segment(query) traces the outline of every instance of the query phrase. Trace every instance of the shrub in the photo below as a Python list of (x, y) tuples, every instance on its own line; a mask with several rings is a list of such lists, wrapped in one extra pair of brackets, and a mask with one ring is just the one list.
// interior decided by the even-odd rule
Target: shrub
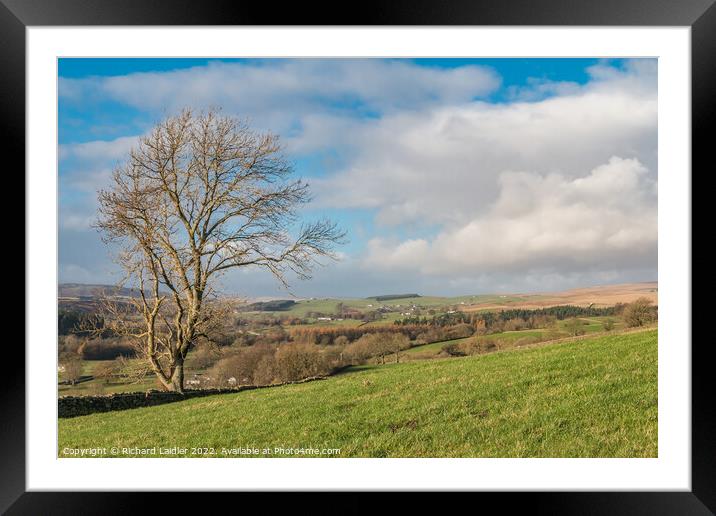
[(72, 334), (71, 335), (59, 336), (58, 341), (58, 356), (60, 363), (72, 356), (77, 356), (80, 354), (86, 340), (76, 335)]
[(435, 342), (439, 342), (444, 340), (448, 340), (447, 336), (447, 332), (443, 329), (439, 327), (433, 327), (426, 331), (419, 334), (416, 339), (416, 343), (421, 344), (427, 344)]
[(233, 349), (228, 352), (229, 354), (215, 363), (208, 373), (212, 383), (217, 387), (221, 387), (254, 384), (254, 376), (258, 365), (262, 358), (267, 355), (273, 355), (274, 351), (273, 347), (266, 345), (256, 345), (252, 346)]
[(581, 335), (585, 334), (584, 325), (583, 321), (579, 319), (575, 318), (570, 318), (565, 324), (565, 328), (569, 333), (570, 335), (575, 336)]
[(324, 362), (327, 368), (331, 371), (339, 368), (345, 365), (343, 357), (344, 356), (343, 347), (334, 345), (325, 348), (321, 350), (323, 357)]
[(393, 333), (389, 334), (385, 334), (379, 335), (379, 340), (383, 341), (382, 344), (387, 350), (395, 355), (396, 363), (399, 362), (400, 351), (407, 350), (410, 346), (410, 339), (405, 335), (398, 333)]
[(233, 339), (232, 347), (239, 347), (250, 346), (257, 342), (257, 336), (250, 333), (246, 333), (242, 332)]
[(505, 321), (503, 327), (503, 331), (518, 331), (527, 328), (528, 324), (524, 319), (518, 317), (511, 319)]
[(264, 355), (257, 364), (254, 374), (254, 383), (257, 385), (268, 385), (279, 382), (278, 377), (278, 372), (277, 363), (274, 355)]
[(461, 348), (466, 355), (473, 355), (486, 353), (498, 350), (499, 348), (498, 342), (495, 339), (482, 337), (472, 339), (461, 342)]
[(109, 383), (112, 378), (118, 374), (120, 366), (116, 360), (100, 364), (95, 367), (92, 375), (96, 378), (104, 380), (105, 384)]
[(278, 378), (282, 381), (295, 381), (329, 373), (329, 367), (320, 351), (315, 345), (298, 343), (282, 344), (276, 352), (275, 356)]
[(461, 346), (457, 343), (447, 343), (442, 346), (441, 351), (445, 354), (452, 356), (466, 356), (466, 353)]
[(450, 327), (447, 333), (447, 338), (452, 339), (464, 338), (472, 336), (475, 331), (474, 327), (471, 325), (466, 323), (462, 323), (454, 326)]
[(373, 356), (373, 337), (369, 335), (365, 335), (347, 346), (344, 351), (344, 357), (352, 363), (359, 364), (363, 363), (371, 357)]
[(285, 329), (280, 326), (275, 326), (262, 333), (260, 338), (262, 343), (277, 344), (288, 340), (289, 336)]
[(201, 345), (190, 352), (186, 360), (186, 364), (187, 368), (194, 370), (206, 369), (214, 365), (221, 357), (219, 352), (208, 345)]
[(348, 345), (350, 341), (349, 340), (345, 335), (339, 335), (339, 336), (335, 338), (334, 343), (335, 346), (344, 347)]
[(82, 369), (83, 363), (81, 357), (78, 355), (71, 355), (66, 357), (61, 364), (61, 378), (72, 385), (75, 385), (82, 375)]
[(124, 356), (128, 357), (136, 355), (136, 350), (130, 338), (116, 337), (101, 338), (86, 340), (83, 347), (81, 346), (82, 355), (85, 360), (112, 360), (120, 356)]
[(623, 314), (625, 322), (628, 327), (639, 327), (649, 323), (654, 322), (657, 318), (657, 308), (653, 306), (652, 301), (647, 298), (642, 297), (627, 305), (624, 309)]

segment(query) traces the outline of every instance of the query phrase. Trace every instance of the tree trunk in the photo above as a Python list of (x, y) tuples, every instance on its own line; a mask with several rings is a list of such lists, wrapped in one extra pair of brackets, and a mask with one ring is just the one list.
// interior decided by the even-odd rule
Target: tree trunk
[(183, 393), (184, 391), (184, 362), (183, 358), (179, 357), (176, 361), (174, 372), (171, 378), (171, 390), (176, 392)]

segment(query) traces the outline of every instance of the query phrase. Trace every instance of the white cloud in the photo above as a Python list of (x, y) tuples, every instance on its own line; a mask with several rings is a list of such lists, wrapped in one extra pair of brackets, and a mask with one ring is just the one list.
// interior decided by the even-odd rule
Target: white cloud
[(110, 182), (112, 169), (119, 164), (126, 160), (131, 149), (137, 145), (139, 136), (129, 136), (106, 141), (93, 141), (81, 143), (59, 145), (58, 155), (60, 164), (60, 194), (72, 192), (81, 193), (94, 197), (99, 189), (106, 187)]
[(59, 226), (61, 230), (72, 231), (88, 231), (98, 238), (91, 226), (96, 220), (97, 194), (100, 189), (108, 187), (111, 181), (112, 168), (126, 159), (130, 150), (138, 141), (138, 136), (129, 136), (107, 141), (94, 141), (82, 143), (60, 145), (58, 151), (60, 173), (59, 178), (60, 211), (59, 218)]
[(85, 166), (89, 164), (94, 164), (98, 162), (105, 163), (109, 161), (125, 159), (130, 149), (138, 143), (138, 136), (126, 136), (107, 141), (93, 141), (81, 143), (59, 145), (59, 160), (65, 160), (74, 159), (81, 160)]
[[(310, 285), (324, 285), (323, 294), (369, 289), (379, 293), (390, 285), (459, 292), (550, 288), (616, 280), (653, 279), (656, 269), (657, 97), (655, 60), (629, 62), (622, 70), (604, 63), (589, 68), (590, 82), (584, 85), (535, 79), (526, 87), (507, 92), (510, 103), (491, 103), (481, 100), (499, 85), (499, 77), (483, 66), (451, 69), (427, 68), (404, 62), (371, 60), (292, 60), (255, 63), (219, 63), (191, 69), (114, 77), (61, 80), (60, 93), (68, 102), (117, 101), (157, 118), (187, 105), (195, 107), (222, 106), (226, 112), (250, 117), (253, 126), (279, 132), (291, 157), (327, 150), (334, 159), (321, 178), (310, 179), (317, 208), (363, 208), (374, 210), (380, 236), (369, 241), (364, 256), (351, 256), (339, 267), (321, 271)], [(85, 195), (86, 201), (65, 201), (64, 230), (83, 231), (94, 208), (94, 191), (106, 183), (112, 166), (125, 157), (138, 136), (127, 136), (116, 140), (60, 146), (61, 192)], [(359, 229), (346, 227), (355, 236)]]
[(505, 104), (474, 102), (387, 116), (370, 124), (363, 122), (343, 131), (350, 136), (356, 157), (340, 172), (315, 183), (318, 203), (331, 207), (377, 208), (379, 221), (386, 224), (408, 224), (414, 221), (444, 224), (467, 221), (482, 211), (498, 194), (498, 178), (504, 171), (517, 170), (556, 172), (573, 177), (585, 174), (614, 155), (637, 158), (656, 174), (657, 101), (654, 81), (650, 90), (641, 85), (647, 79), (630, 77), (633, 71), (619, 72), (614, 79), (600, 79), (580, 89), (576, 94), (553, 97), (536, 102), (520, 102)]
[(86, 213), (81, 210), (74, 211), (71, 209), (62, 209), (60, 212), (59, 223), (59, 227), (64, 230), (82, 231), (90, 229), (95, 220), (95, 216), (94, 213)]
[(202, 108), (219, 105), (228, 112), (248, 117), (257, 125), (283, 134), (296, 130), (304, 116), (327, 111), (338, 112), (358, 106), (367, 113), (418, 108), (445, 103), (463, 102), (489, 94), (499, 86), (501, 78), (488, 67), (466, 66), (453, 69), (423, 67), (406, 61), (367, 59), (295, 59), (291, 60), (263, 60), (239, 63), (213, 62), (206, 66), (163, 72), (137, 73), (121, 76), (81, 78), (60, 78), (60, 96), (67, 102), (87, 102), (95, 100), (113, 100), (144, 111), (163, 114), (174, 112), (187, 106)]
[(382, 239), (373, 239), (369, 243), (365, 266), (371, 268), (412, 271), (424, 274), (455, 275), (474, 275), (490, 272), (520, 271), (525, 272), (563, 273), (576, 270), (603, 270), (655, 266), (657, 235), (657, 217), (653, 181), (645, 167), (637, 160), (612, 157), (608, 162), (595, 168), (586, 176), (572, 179), (564, 175), (521, 172), (504, 172), (499, 176), (500, 194), (485, 214), (456, 227), (448, 226), (433, 240), (421, 239), (408, 240), (394, 245)]

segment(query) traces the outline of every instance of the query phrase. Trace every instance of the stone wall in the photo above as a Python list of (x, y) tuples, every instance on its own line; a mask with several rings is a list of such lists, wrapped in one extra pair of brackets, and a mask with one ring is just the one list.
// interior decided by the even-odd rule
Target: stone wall
[(90, 396), (64, 396), (58, 398), (58, 418), (68, 418), (102, 412), (116, 411), (151, 406), (180, 401), (192, 398), (220, 394), (232, 393), (295, 383), (303, 383), (309, 381), (324, 379), (326, 377), (315, 377), (293, 382), (263, 386), (239, 386), (234, 388), (218, 389), (206, 389), (188, 390), (182, 393), (153, 390), (142, 392), (119, 393), (110, 395)]

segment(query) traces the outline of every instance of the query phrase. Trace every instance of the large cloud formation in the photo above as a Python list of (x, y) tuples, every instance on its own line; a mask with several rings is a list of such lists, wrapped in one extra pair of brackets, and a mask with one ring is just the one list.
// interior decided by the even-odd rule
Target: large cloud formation
[(362, 150), (346, 170), (319, 182), (319, 201), (325, 205), (377, 209), (376, 220), (386, 226), (437, 225), (440, 231), (431, 238), (402, 239), (383, 237), (370, 239), (364, 265), (374, 269), (414, 271), (426, 275), (478, 275), (490, 272), (513, 272), (517, 288), (521, 275), (598, 271), (652, 270), (655, 277), (657, 250), (657, 105), (655, 68), (636, 62), (622, 71), (601, 65), (591, 69), (592, 81), (585, 86), (540, 101), (497, 104), (477, 102), (385, 117), (373, 127), (356, 130)]
[(337, 116), (351, 116), (357, 112), (372, 115), (404, 109), (464, 102), (492, 93), (500, 84), (500, 77), (486, 66), (465, 66), (452, 69), (421, 67), (407, 61), (368, 59), (305, 59), (283, 60), (270, 59), (239, 62), (212, 62), (205, 66), (162, 72), (147, 72), (118, 76), (83, 78), (60, 78), (59, 94), (65, 102), (76, 103), (111, 100), (145, 112), (170, 113), (188, 106), (196, 108), (220, 106), (229, 112), (250, 118), (252, 123), (282, 134), (300, 134), (305, 117), (321, 113), (331, 113)]
[[(297, 290), (306, 295), (355, 295), (404, 288), (442, 293), (560, 288), (599, 282), (654, 279), (657, 263), (657, 80), (656, 60), (633, 60), (618, 68), (605, 63), (591, 67), (587, 84), (530, 79), (525, 87), (510, 87), (500, 103), (486, 100), (500, 85), (500, 77), (488, 67), (473, 66), (448, 69), (425, 67), (402, 61), (365, 60), (286, 60), (214, 64), (190, 69), (113, 77), (60, 80), (60, 94), (66, 103), (113, 101), (156, 117), (184, 106), (221, 105), (227, 112), (249, 117), (257, 127), (269, 128), (282, 134), (292, 157), (323, 156), (323, 173), (310, 179), (315, 193), (314, 210), (353, 210), (373, 217), (372, 233), (339, 265), (325, 269), (314, 281)], [(112, 165), (136, 140), (137, 134), (115, 140), (60, 146), (61, 190), (71, 193), (61, 204), (61, 229), (68, 232), (67, 241), (94, 242), (85, 230), (94, 208), (89, 192), (105, 182)], [(270, 290), (268, 277), (239, 275), (236, 282), (250, 281), (256, 295)], [(67, 254), (63, 270), (84, 268), (90, 277), (93, 265)]]
[(424, 274), (466, 274), (470, 272), (520, 271), (537, 269), (564, 272), (588, 268), (642, 267), (647, 264), (652, 264), (657, 242), (655, 184), (639, 160), (613, 157), (607, 163), (592, 170), (587, 176), (570, 179), (560, 174), (543, 175), (524, 172), (504, 172), (499, 176), (500, 192), (497, 199), (486, 213), (456, 227), (447, 226), (434, 240), (414, 239), (394, 244), (378, 238), (371, 240), (366, 261), (369, 266), (396, 270), (408, 268)]

